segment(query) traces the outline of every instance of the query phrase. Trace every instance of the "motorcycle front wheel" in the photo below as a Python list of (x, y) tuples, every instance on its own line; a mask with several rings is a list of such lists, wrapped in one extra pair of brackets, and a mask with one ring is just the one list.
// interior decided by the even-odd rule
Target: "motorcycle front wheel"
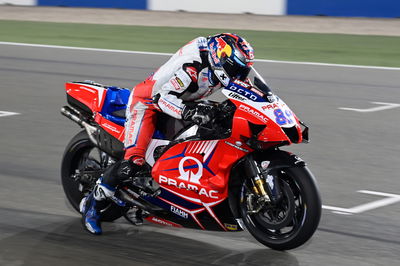
[[(90, 140), (86, 132), (87, 131), (81, 131), (70, 141), (65, 150), (62, 161), (61, 168), (61, 179), (63, 188), (66, 196), (69, 202), (76, 211), (79, 212), (79, 204), (84, 196), (88, 195), (92, 190), (97, 179), (108, 165), (109, 163), (109, 156), (97, 148)], [(123, 215), (123, 209), (110, 201), (109, 206), (101, 212), (101, 221), (114, 221)], [(81, 177), (86, 174), (85, 178)], [(76, 178), (78, 174), (80, 178)]]
[(240, 211), (245, 225), (249, 232), (262, 244), (276, 250), (287, 250), (296, 248), (302, 245), (311, 238), (318, 226), (321, 214), (321, 201), (318, 189), (314, 178), (311, 172), (305, 167), (299, 167), (285, 168), (278, 170), (278, 183), (281, 189), (282, 197), (276, 204), (266, 202), (255, 211), (253, 205), (257, 198), (246, 180), (242, 184), (239, 203)]

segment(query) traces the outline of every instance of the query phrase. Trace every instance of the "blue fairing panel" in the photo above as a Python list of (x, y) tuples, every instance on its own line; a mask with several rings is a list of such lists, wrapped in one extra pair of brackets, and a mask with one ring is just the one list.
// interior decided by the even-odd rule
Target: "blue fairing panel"
[[(107, 93), (104, 102), (103, 107), (101, 112), (100, 112), (103, 117), (119, 125), (124, 126), (125, 122), (125, 110), (126, 110), (130, 94), (130, 90), (116, 87), (108, 87)], [(166, 139), (164, 134), (157, 129), (154, 133), (153, 138), (158, 139)]]
[(108, 87), (106, 96), (101, 113), (102, 116), (111, 121), (122, 126), (124, 125), (125, 121), (125, 112), (129, 98), (130, 93), (130, 89), (124, 89), (116, 87)]

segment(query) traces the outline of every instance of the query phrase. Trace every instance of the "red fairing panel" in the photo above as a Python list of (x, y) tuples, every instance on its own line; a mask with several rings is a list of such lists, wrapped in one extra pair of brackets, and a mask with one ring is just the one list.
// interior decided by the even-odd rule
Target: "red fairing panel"
[(106, 97), (106, 93), (107, 89), (100, 86), (90, 85), (78, 83), (66, 83), (66, 92), (72, 97), (79, 101), (85, 105), (94, 112), (100, 112), (103, 106), (104, 100)]
[(191, 141), (178, 144), (172, 147), (165, 153), (160, 158), (153, 167), (152, 175), (157, 182), (164, 188), (186, 200), (199, 204), (212, 205), (222, 202), (228, 195), (228, 182), (231, 169), (234, 163), (247, 154), (251, 150), (243, 148), (239, 149), (235, 147), (234, 141), (229, 139), (223, 140)]
[(169, 226), (173, 227), (182, 228), (182, 226), (178, 224), (172, 222), (158, 217), (152, 216), (146, 218), (147, 221), (155, 223), (161, 225), (165, 226)]
[(109, 120), (104, 118), (101, 114), (97, 113), (96, 113), (95, 117), (95, 121), (106, 131), (113, 136), (123, 143), (124, 141), (124, 135), (125, 131), (124, 127), (114, 123)]

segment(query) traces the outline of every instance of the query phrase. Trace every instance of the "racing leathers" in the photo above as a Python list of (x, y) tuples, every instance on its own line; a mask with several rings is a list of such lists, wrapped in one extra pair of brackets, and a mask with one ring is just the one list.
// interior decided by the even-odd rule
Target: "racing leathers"
[(151, 76), (141, 83), (136, 86), (131, 94), (128, 105), (127, 114), (127, 121), (125, 127), (125, 145), (126, 149), (125, 156), (126, 160), (137, 157), (144, 158), (146, 150), (155, 128), (156, 120), (156, 112), (160, 111), (181, 120), (186, 106), (184, 102), (190, 102), (208, 96), (217, 89), (221, 88), (220, 83), (212, 77), (213, 73), (209, 68), (208, 57), (207, 39), (203, 37), (198, 37), (183, 47), (177, 52), (162, 66)]
[(145, 162), (145, 153), (156, 127), (157, 112), (163, 112), (175, 118), (188, 120), (196, 112), (190, 112), (190, 104), (184, 104), (206, 97), (222, 86), (211, 70), (208, 59), (209, 53), (206, 37), (198, 37), (190, 42), (180, 49), (163, 65), (152, 75), (135, 87), (131, 93), (126, 113), (125, 136), (125, 153), (124, 160), (118, 162), (106, 170), (91, 194), (82, 201), (81, 208), (83, 215), (83, 224), (88, 231), (94, 234), (101, 234), (101, 230), (99, 214), (99, 208), (104, 205), (105, 200), (113, 197), (117, 186), (135, 173)]

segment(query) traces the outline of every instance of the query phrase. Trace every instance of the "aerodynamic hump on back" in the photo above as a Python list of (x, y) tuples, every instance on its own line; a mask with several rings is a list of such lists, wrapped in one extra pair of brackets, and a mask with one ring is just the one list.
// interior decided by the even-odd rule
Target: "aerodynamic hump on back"
[(68, 103), (72, 106), (80, 109), (88, 113), (98, 112), (101, 111), (103, 106), (105, 97), (106, 97), (107, 87), (103, 86), (103, 85), (92, 82), (67, 82), (66, 85), (67, 99)]

